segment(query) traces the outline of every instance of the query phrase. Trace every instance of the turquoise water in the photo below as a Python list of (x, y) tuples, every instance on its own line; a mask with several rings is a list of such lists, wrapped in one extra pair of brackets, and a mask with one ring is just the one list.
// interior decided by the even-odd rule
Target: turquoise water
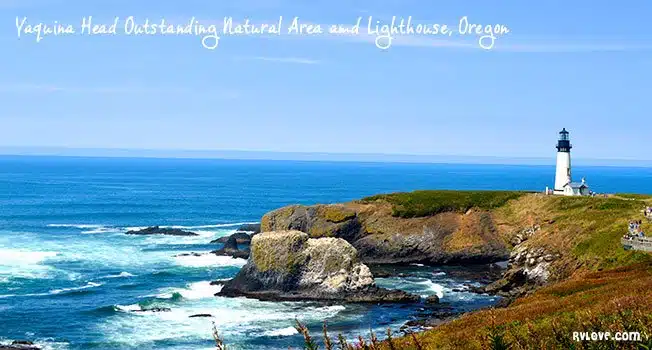
[[(233, 277), (246, 261), (225, 257), (174, 257), (179, 253), (204, 252), (220, 248), (210, 240), (232, 233), (242, 223), (257, 222), (264, 213), (284, 205), (341, 202), (383, 192), (423, 189), (513, 189), (540, 190), (553, 182), (554, 167), (541, 166), (458, 165), (202, 160), (67, 158), (45, 157), (0, 157), (0, 340), (31, 339), (50, 349), (211, 349), (211, 321), (215, 322), (233, 349), (287, 349), (288, 345), (298, 346), (300, 339), (292, 327), (295, 316), (317, 330), (325, 319), (333, 331), (351, 335), (389, 326), (397, 329), (419, 311), (409, 307), (306, 303), (272, 303), (240, 298), (231, 299), (213, 297), (220, 287), (208, 282)], [(412, 266), (413, 276), (406, 278), (394, 277), (378, 279), (380, 285), (405, 289), (423, 295), (437, 294), (455, 310), (467, 310), (491, 304), (496, 299), (457, 290), (470, 281), (451, 272), (453, 268)], [(573, 173), (585, 177), (594, 191), (652, 193), (652, 168), (577, 167)], [(200, 233), (198, 237), (130, 236), (123, 234), (127, 229), (151, 225), (174, 226)], [(139, 312), (150, 307), (168, 307), (170, 312)], [(210, 313), (214, 318), (188, 318), (197, 313)]]

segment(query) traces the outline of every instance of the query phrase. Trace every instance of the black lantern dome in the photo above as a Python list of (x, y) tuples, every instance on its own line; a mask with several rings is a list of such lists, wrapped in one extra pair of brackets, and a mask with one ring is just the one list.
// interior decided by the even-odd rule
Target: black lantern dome
[(559, 153), (560, 152), (569, 152), (572, 147), (571, 143), (570, 145), (569, 132), (564, 128), (559, 132), (559, 136), (558, 143), (556, 147)]

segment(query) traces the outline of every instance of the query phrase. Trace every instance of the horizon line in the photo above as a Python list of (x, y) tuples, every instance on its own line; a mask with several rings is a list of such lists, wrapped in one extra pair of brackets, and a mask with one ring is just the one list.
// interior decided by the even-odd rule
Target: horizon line
[[(144, 158), (167, 159), (213, 159), (236, 160), (312, 161), (351, 162), (398, 163), (447, 163), (470, 164), (523, 165), (555, 165), (554, 156), (548, 157), (512, 157), (508, 156), (421, 154), (377, 153), (307, 152), (234, 150), (150, 149), (120, 148), (78, 148), (39, 146), (22, 147), (18, 146), (0, 146), (0, 156), (34, 156), (67, 157), (104, 158)], [(597, 158), (573, 158), (574, 165), (652, 167), (652, 160), (615, 159)]]

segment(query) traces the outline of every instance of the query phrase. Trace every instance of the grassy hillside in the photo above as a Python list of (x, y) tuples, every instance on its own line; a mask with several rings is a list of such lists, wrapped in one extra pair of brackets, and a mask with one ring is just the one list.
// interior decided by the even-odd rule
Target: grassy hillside
[[(395, 340), (396, 349), (490, 349), (494, 348), (515, 349), (533, 349), (544, 348), (557, 349), (582, 348), (601, 349), (624, 348), (639, 349), (638, 343), (616, 344), (607, 342), (589, 343), (572, 342), (571, 337), (573, 331), (624, 330), (642, 332), (652, 337), (652, 253), (625, 251), (619, 242), (630, 220), (643, 220), (642, 229), (652, 235), (652, 224), (643, 218), (642, 209), (652, 201), (650, 196), (620, 194), (609, 197), (564, 197), (517, 193), (512, 195), (498, 194), (488, 201), (476, 201), (491, 211), (506, 242), (515, 232), (526, 227), (539, 226), (538, 231), (524, 243), (530, 248), (559, 253), (562, 257), (552, 263), (550, 284), (525, 297), (519, 298), (507, 308), (492, 309), (470, 313), (454, 321), (415, 336), (421, 347), (416, 346), (414, 337), (406, 337)], [(402, 194), (381, 198), (395, 204), (399, 213), (427, 208), (443, 208), (440, 195), (410, 195)], [(459, 208), (463, 210), (470, 202), (461, 201)], [(460, 198), (477, 198), (470, 194)], [(507, 346), (499, 347), (496, 342)]]
[[(642, 230), (652, 236), (652, 223), (643, 218), (642, 209), (652, 204), (652, 195), (619, 194), (608, 197), (564, 197), (522, 192), (498, 191), (417, 191), (408, 193), (381, 194), (343, 205), (355, 212), (369, 234), (379, 235), (384, 239), (383, 232), (410, 234), (421, 232), (428, 225), (448, 234), (440, 244), (454, 248), (486, 244), (486, 240), (477, 240), (488, 235), (509, 245), (517, 244), (516, 249), (526, 247), (528, 251), (545, 251), (555, 257), (547, 268), (550, 274), (547, 285), (517, 299), (507, 307), (476, 311), (422, 333), (395, 339), (389, 342), (372, 341), (373, 346), (357, 347), (368, 349), (572, 349), (652, 349), (652, 301), (652, 253), (624, 250), (619, 242), (631, 220), (643, 220)], [(637, 331), (643, 334), (642, 342), (574, 342), (571, 337), (575, 331)], [(336, 222), (355, 216), (329, 214), (327, 219)], [(512, 240), (525, 231), (533, 233), (524, 240)], [(305, 349), (315, 349), (307, 343)]]
[[(620, 239), (627, 230), (629, 220), (643, 220), (642, 209), (652, 201), (652, 196), (620, 194), (606, 198), (602, 197), (577, 197), (547, 196), (542, 194), (511, 191), (453, 191), (419, 191), (404, 193), (382, 194), (362, 199), (361, 203), (390, 203), (393, 216), (404, 218), (426, 217), (445, 212), (464, 212), (472, 208), (476, 208), (490, 211), (498, 227), (499, 232), (505, 243), (509, 243), (514, 234), (528, 227), (537, 226), (541, 229), (526, 243), (533, 248), (540, 247), (561, 255), (562, 259), (553, 265), (553, 273), (561, 279), (568, 277), (578, 270), (592, 270), (612, 268), (650, 261), (651, 254), (625, 250), (621, 247)], [(643, 230), (652, 234), (652, 224), (645, 222), (642, 226)]]
[(540, 231), (535, 234), (527, 244), (533, 247), (542, 247), (560, 253), (563, 258), (554, 265), (560, 278), (568, 277), (579, 270), (594, 270), (620, 267), (632, 264), (651, 261), (652, 254), (633, 251), (625, 251), (620, 244), (620, 239), (627, 231), (629, 220), (644, 220), (642, 227), (645, 232), (652, 233), (652, 224), (643, 219), (642, 211), (647, 202), (639, 200), (623, 199), (614, 197), (606, 198), (544, 196), (537, 194), (530, 194), (497, 209), (494, 213), (498, 219), (512, 226), (525, 225), (540, 225)]
[(482, 209), (493, 209), (502, 206), (512, 199), (518, 198), (526, 192), (508, 191), (463, 191), (441, 190), (423, 190), (420, 191), (384, 194), (363, 198), (361, 202), (387, 201), (393, 205), (393, 216), (405, 218), (423, 217), (445, 212), (463, 212), (474, 207)]
[[(541, 289), (529, 296), (519, 299), (509, 307), (483, 310), (467, 314), (458, 319), (412, 337), (405, 337), (393, 340), (391, 348), (386, 342), (380, 349), (542, 349), (644, 349), (641, 344), (651, 345), (649, 337), (652, 337), (652, 268), (648, 263), (613, 270), (598, 272), (576, 277)], [(609, 331), (613, 332), (632, 331), (642, 332), (641, 342), (576, 342), (572, 340), (572, 333), (578, 331)]]

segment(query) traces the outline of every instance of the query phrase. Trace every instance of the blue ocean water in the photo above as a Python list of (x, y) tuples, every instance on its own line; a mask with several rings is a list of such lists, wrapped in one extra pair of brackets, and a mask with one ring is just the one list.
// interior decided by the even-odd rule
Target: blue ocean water
[[(233, 277), (245, 260), (213, 256), (175, 256), (182, 253), (211, 251), (220, 247), (210, 240), (232, 233), (242, 223), (257, 222), (265, 212), (285, 205), (341, 202), (379, 193), (423, 189), (503, 189), (540, 190), (553, 183), (553, 166), (355, 163), (272, 161), (35, 157), (7, 157), (0, 157), (0, 342), (15, 339), (31, 339), (50, 349), (210, 349), (212, 320), (233, 349), (282, 349), (299, 344), (300, 338), (292, 328), (294, 318), (298, 318), (318, 330), (325, 319), (333, 331), (351, 335), (390, 326), (395, 329), (414, 316), (416, 310), (402, 307), (288, 302), (274, 303), (239, 298), (233, 299), (213, 297), (220, 287), (208, 282)], [(438, 294), (444, 302), (459, 310), (481, 307), (493, 303), (495, 299), (457, 290), (470, 281), (451, 272), (454, 267), (415, 267), (413, 276), (408, 278), (393, 277), (377, 279), (382, 286), (401, 288), (424, 295)], [(576, 167), (573, 176), (585, 176), (594, 191), (652, 193), (652, 168)], [(152, 225), (179, 227), (199, 233), (197, 237), (131, 236), (123, 234), (127, 229)], [(141, 312), (152, 307), (170, 308), (170, 312)], [(214, 318), (188, 318), (199, 313), (210, 313)]]

